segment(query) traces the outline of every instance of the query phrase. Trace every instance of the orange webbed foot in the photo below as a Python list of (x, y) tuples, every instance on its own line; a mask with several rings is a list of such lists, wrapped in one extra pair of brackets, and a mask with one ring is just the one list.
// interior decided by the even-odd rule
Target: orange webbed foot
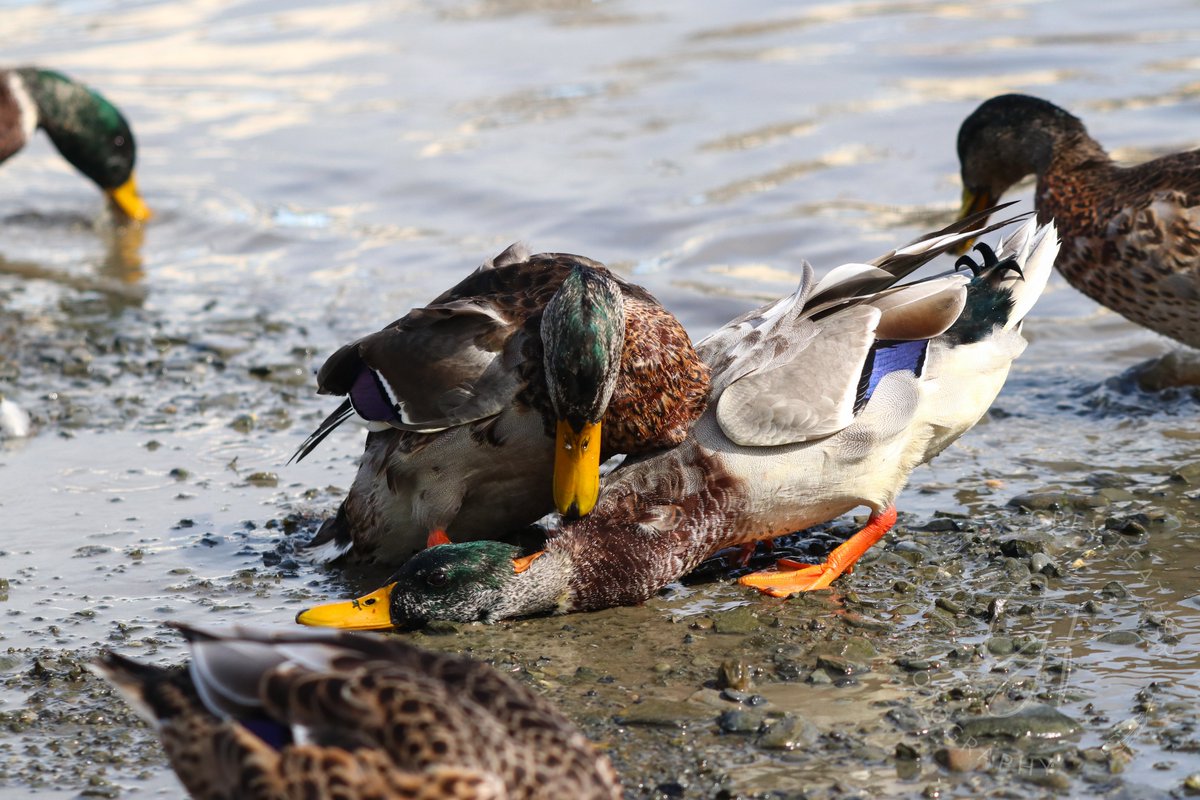
[(787, 597), (796, 593), (826, 588), (841, 575), (851, 570), (855, 562), (896, 523), (896, 511), (894, 506), (889, 506), (882, 511), (872, 515), (866, 526), (832, 551), (823, 563), (814, 565), (781, 558), (774, 567), (739, 577), (739, 583), (756, 588), (765, 593), (775, 597)]

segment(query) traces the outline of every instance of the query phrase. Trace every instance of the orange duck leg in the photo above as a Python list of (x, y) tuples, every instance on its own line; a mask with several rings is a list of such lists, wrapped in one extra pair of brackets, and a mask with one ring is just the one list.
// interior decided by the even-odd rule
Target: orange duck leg
[(739, 583), (756, 588), (765, 593), (777, 597), (786, 597), (799, 592), (826, 588), (843, 573), (850, 571), (855, 562), (894, 526), (897, 516), (896, 508), (890, 505), (881, 512), (873, 514), (865, 527), (833, 550), (822, 564), (806, 564), (783, 558), (772, 568), (749, 574), (739, 578)]

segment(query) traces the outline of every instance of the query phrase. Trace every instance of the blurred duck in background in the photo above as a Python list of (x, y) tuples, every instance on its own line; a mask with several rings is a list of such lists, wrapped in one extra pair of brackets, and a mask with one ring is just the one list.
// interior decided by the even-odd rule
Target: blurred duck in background
[(0, 71), (0, 163), (22, 150), (38, 128), (44, 130), (64, 158), (99, 187), (109, 198), (114, 209), (126, 218), (141, 222), (150, 218), (151, 212), (139, 194), (134, 175), (136, 148), (131, 128), (121, 112), (98, 92), (58, 72), (29, 67)]

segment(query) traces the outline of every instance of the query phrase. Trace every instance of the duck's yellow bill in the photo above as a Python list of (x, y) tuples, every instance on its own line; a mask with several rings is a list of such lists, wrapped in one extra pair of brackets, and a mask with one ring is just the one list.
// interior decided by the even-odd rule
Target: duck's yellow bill
[(352, 630), (385, 630), (394, 627), (389, 613), (391, 591), (396, 584), (392, 583), (358, 599), (321, 605), (302, 612), (296, 616), (296, 622), (303, 625), (319, 627), (331, 627)]
[[(962, 193), (962, 202), (958, 219), (962, 219), (973, 214), (983, 211), (995, 205), (995, 200), (986, 190), (976, 193), (965, 187)], [(975, 240), (970, 238), (956, 247), (956, 255), (963, 255), (969, 251)]]
[(599, 473), (601, 446), (601, 423), (585, 423), (579, 432), (574, 431), (570, 423), (564, 419), (557, 422), (553, 490), (555, 503), (559, 512), (565, 516), (583, 516), (590, 512), (596, 504), (599, 492)]
[(123, 184), (115, 189), (107, 190), (108, 196), (121, 210), (128, 217), (139, 222), (146, 221), (152, 216), (152, 212), (143, 200), (138, 192), (134, 175), (131, 173), (129, 179)]

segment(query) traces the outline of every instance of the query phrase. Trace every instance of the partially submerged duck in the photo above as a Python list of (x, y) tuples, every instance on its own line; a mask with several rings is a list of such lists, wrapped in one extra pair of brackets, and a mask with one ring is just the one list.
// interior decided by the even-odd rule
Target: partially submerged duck
[(358, 600), (316, 607), (297, 616), (301, 624), (359, 628), (413, 627), (430, 620), (489, 621), (534, 614), (571, 612), (640, 603), (723, 548), (747, 546), (830, 520), (862, 505), (872, 510), (868, 524), (816, 566), (781, 560), (774, 568), (742, 577), (741, 582), (777, 596), (827, 587), (895, 524), (895, 499), (915, 467), (931, 459), (980, 420), (1001, 388), (1013, 359), (1025, 349), (1020, 324), (1044, 288), (1058, 247), (1054, 227), (1026, 223), (993, 252), (982, 245), (983, 265), (967, 259), (974, 276), (956, 273), (904, 285), (894, 284), (929, 259), (991, 229), (977, 216), (881, 257), (871, 265), (851, 264), (835, 269), (818, 282), (807, 264), (795, 293), (732, 321), (696, 347), (713, 372), (710, 405), (684, 444), (667, 452), (623, 466), (611, 476), (592, 515), (562, 528), (540, 551), (524, 556), (512, 545), (487, 541), (433, 546), (405, 564), (386, 587)]
[(107, 652), (96, 664), (97, 669), (157, 730), (172, 767), (195, 800), (274, 800), (412, 798), (426, 800), (558, 800), (562, 798), (616, 800), (622, 796), (613, 767), (566, 717), (527, 687), (481, 663), (461, 656), (426, 651), (397, 640), (351, 634), (263, 634), (239, 628), (221, 634), (176, 625), (188, 639), (193, 657), (187, 668), (160, 668)]
[(0, 70), (0, 162), (4, 161), (24, 147), (37, 129), (44, 130), (63, 157), (104, 192), (118, 211), (130, 219), (143, 222), (152, 214), (138, 192), (134, 172), (136, 156), (135, 142), (130, 126), (119, 110), (98, 92), (58, 72), (30, 67)]
[(426, 306), (415, 309), (387, 327), (341, 348), (327, 360), (318, 375), (319, 392), (348, 397), (299, 448), (300, 459), (343, 421), (356, 414), (373, 424), (353, 487), (334, 518), (325, 524), (308, 547), (321, 559), (350, 555), (358, 559), (399, 564), (432, 541), (475, 539), (527, 526), (555, 509), (571, 517), (591, 512), (599, 491), (599, 466), (610, 454), (650, 452), (680, 444), (705, 407), (709, 374), (679, 322), (642, 288), (626, 282), (592, 259), (566, 254), (531, 254), (521, 245), (512, 246)]
[(1117, 166), (1076, 116), (1043, 99), (1011, 93), (987, 100), (961, 124), (957, 144), (963, 183), (963, 215), (989, 210), (1011, 186), (1032, 173), (1037, 180), (1034, 198), (1039, 222), (1055, 221), (1062, 243), (1056, 266), (1070, 284), (1089, 297), (1135, 323), (1193, 347), (1200, 347), (1200, 149), (1172, 154), (1130, 167)]

